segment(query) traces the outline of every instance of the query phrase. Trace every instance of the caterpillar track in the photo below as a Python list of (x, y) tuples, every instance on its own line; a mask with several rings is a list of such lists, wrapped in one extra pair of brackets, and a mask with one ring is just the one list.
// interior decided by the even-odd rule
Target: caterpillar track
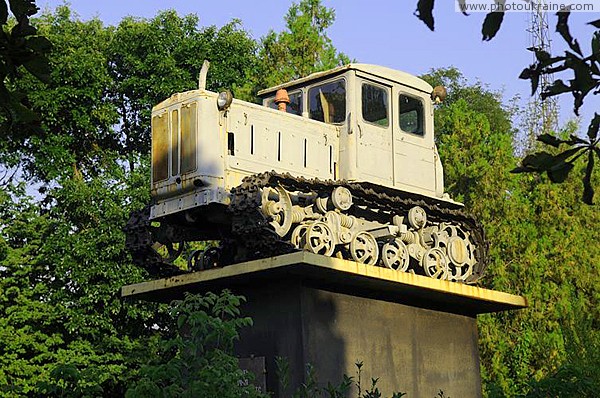
[[(463, 211), (460, 205), (368, 183), (314, 180), (273, 172), (266, 172), (244, 178), (242, 184), (231, 190), (231, 203), (225, 211), (230, 222), (219, 248), (188, 253), (188, 270), (195, 270), (273, 256), (300, 250), (357, 261), (362, 263), (463, 283), (474, 283), (482, 277), (486, 268), (488, 247), (483, 229), (475, 219)], [(127, 245), (137, 262), (155, 276), (165, 276), (185, 272), (171, 264), (174, 258), (184, 253), (184, 242), (194, 240), (193, 225), (177, 225), (163, 221), (159, 229), (151, 227), (147, 211), (134, 214), (125, 229), (128, 236)], [(155, 249), (157, 241), (165, 247), (163, 257)]]

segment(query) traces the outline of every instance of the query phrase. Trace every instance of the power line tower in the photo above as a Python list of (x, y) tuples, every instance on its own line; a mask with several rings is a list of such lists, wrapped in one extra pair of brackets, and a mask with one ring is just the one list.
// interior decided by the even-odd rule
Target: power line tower
[[(556, 130), (558, 117), (558, 105), (556, 100), (553, 96), (542, 101), (541, 94), (545, 89), (553, 84), (554, 80), (554, 76), (545, 74), (540, 77), (538, 90), (531, 99), (528, 107), (527, 124), (527, 139), (525, 150), (532, 149), (535, 142), (536, 137), (542, 134), (550, 133)], [(529, 35), (530, 47), (550, 53), (551, 53), (551, 41), (549, 33), (548, 13), (545, 11), (547, 2), (546, 0), (530, 0), (531, 10), (529, 14), (529, 18), (527, 31)]]

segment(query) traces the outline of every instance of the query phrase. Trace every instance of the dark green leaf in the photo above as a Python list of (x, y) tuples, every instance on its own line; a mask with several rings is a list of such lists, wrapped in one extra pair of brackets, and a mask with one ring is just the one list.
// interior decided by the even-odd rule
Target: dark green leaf
[(512, 173), (518, 174), (519, 173), (526, 173), (534, 171), (532, 170), (522, 166), (518, 166), (509, 171)]
[(519, 79), (522, 79), (527, 80), (531, 78), (532, 73), (532, 69), (533, 65), (530, 66), (530, 67), (523, 69), (520, 75), (519, 74)]
[(584, 187), (583, 198), (582, 197), (583, 202), (589, 205), (593, 205), (594, 190), (591, 183), (592, 175), (594, 167), (594, 152), (589, 150), (588, 161), (583, 179), (583, 183)]
[(38, 8), (35, 4), (35, 0), (9, 0), (10, 8), (15, 17), (19, 22), (28, 17), (32, 16), (38, 12)]
[(569, 138), (570, 138), (569, 143), (570, 145), (581, 144), (586, 145), (586, 146), (590, 144), (586, 141), (575, 135), (571, 134)]
[(569, 29), (568, 20), (570, 15), (570, 11), (563, 12), (559, 12), (556, 14), (558, 18), (556, 27), (556, 31), (560, 34), (567, 43), (571, 49), (580, 55), (582, 54), (580, 47), (577, 41), (572, 36)]
[(536, 47), (528, 47), (527, 50), (535, 53), (537, 64), (535, 65), (537, 69), (545, 68), (557, 62), (564, 61), (566, 57), (553, 57), (546, 51), (540, 48)]
[(551, 167), (554, 163), (554, 156), (551, 154), (543, 151), (536, 153), (527, 155), (521, 163), (523, 167), (527, 168), (531, 170), (536, 170), (541, 171), (546, 170)]
[(32, 36), (37, 34), (37, 29), (31, 25), (26, 21), (22, 21), (17, 24), (11, 29), (11, 37), (14, 41), (14, 39), (23, 38), (28, 36)]
[(553, 96), (572, 91), (572, 88), (564, 84), (564, 82), (560, 79), (556, 79), (551, 86), (549, 86), (542, 92), (541, 97), (543, 99)]
[(7, 21), (8, 17), (8, 9), (6, 4), (4, 0), (0, 1), (0, 23), (1, 25), (5, 25)]
[[(593, 58), (594, 58), (599, 61), (600, 61), (600, 31), (596, 31), (593, 35), (591, 43), (592, 52)], [(595, 72), (598, 73), (597, 69)]]
[(504, 16), (504, 12), (491, 12), (486, 15), (484, 22), (482, 26), (482, 41), (488, 41), (495, 37), (501, 26)]
[(523, 70), (519, 76), (520, 79), (524, 79), (525, 80), (529, 79), (531, 82), (531, 89), (532, 87), (531, 95), (534, 95), (539, 85), (540, 72), (539, 71), (536, 67), (535, 65), (530, 65), (529, 67)]
[(566, 51), (566, 56), (565, 65), (574, 72), (574, 78), (569, 81), (574, 98), (574, 111), (576, 115), (579, 115), (579, 109), (583, 104), (585, 98), (594, 87), (598, 84), (588, 63), (572, 52)]
[(428, 28), (432, 31), (434, 31), (434, 18), (433, 16), (434, 0), (419, 0), (417, 4), (417, 9), (415, 12), (415, 16), (416, 16), (425, 23)]
[(548, 134), (543, 134), (539, 136), (538, 135), (537, 140), (545, 144), (558, 148), (560, 144), (567, 143), (567, 142), (552, 135)]
[(26, 40), (26, 46), (30, 49), (39, 54), (45, 54), (50, 51), (52, 47), (52, 43), (46, 38), (42, 36), (36, 36), (30, 37)]
[(543, 151), (527, 155), (521, 162), (521, 166), (512, 172), (540, 172), (547, 171), (553, 168), (558, 168), (570, 158), (576, 156), (579, 152), (583, 151), (586, 147), (574, 147), (566, 150), (556, 155), (553, 155), (547, 152)]
[(568, 159), (573, 157), (574, 158), (569, 161), (573, 161), (582, 154), (581, 152), (586, 149), (586, 147), (580, 146), (572, 148), (571, 148), (564, 151), (554, 156), (554, 165), (558, 165), (564, 161), (567, 161)]
[(600, 19), (593, 21), (588, 23), (588, 24), (593, 26), (599, 29), (600, 29)]
[(587, 134), (589, 139), (590, 139), (590, 143), (591, 143), (596, 140), (597, 136), (598, 136), (598, 132), (600, 125), (600, 116), (597, 112), (596, 114), (595, 112), (594, 117), (590, 123)]
[(553, 167), (546, 172), (550, 180), (554, 183), (561, 183), (565, 181), (568, 176), (570, 172), (574, 167), (573, 163), (567, 162), (563, 162)]
[(536, 59), (539, 62), (543, 62), (548, 61), (551, 57), (550, 53), (542, 49), (535, 47), (530, 47), (526, 49), (535, 53)]
[(28, 61), (22, 65), (33, 75), (41, 81), (45, 83), (49, 83), (50, 79), (50, 68), (48, 62), (45, 58), (41, 57), (36, 57)]

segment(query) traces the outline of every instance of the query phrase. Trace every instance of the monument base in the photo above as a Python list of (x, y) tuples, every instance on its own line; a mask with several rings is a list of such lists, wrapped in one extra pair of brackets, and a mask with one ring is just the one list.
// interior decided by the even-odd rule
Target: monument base
[[(476, 314), (526, 307), (526, 300), (521, 297), (452, 282), (443, 281), (338, 259), (301, 252), (287, 255), (123, 287), (122, 296), (157, 301), (168, 301), (182, 297), (185, 291), (199, 292), (227, 288), (246, 297), (247, 301), (242, 307), (243, 315), (252, 317), (255, 325), (242, 331), (235, 349), (242, 365), (252, 369), (257, 376), (257, 383), (276, 397), (289, 397), (298, 386), (307, 381), (306, 368), (312, 366), (319, 385), (338, 384), (345, 374), (357, 378), (356, 362), (363, 362), (361, 380), (363, 389), (370, 387), (372, 378), (378, 378), (377, 386), (385, 397), (395, 392), (406, 392), (408, 397), (434, 397), (441, 389), (447, 397), (482, 397), (476, 319)], [(277, 359), (288, 368), (288, 375), (277, 375)], [(289, 382), (287, 388), (280, 383), (287, 378)]]

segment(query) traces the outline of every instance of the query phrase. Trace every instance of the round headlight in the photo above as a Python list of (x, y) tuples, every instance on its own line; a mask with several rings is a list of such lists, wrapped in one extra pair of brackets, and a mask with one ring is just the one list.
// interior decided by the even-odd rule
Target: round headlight
[(219, 110), (226, 110), (230, 105), (232, 103), (233, 97), (230, 91), (223, 91), (225, 92), (220, 92), (217, 99), (217, 103)]

